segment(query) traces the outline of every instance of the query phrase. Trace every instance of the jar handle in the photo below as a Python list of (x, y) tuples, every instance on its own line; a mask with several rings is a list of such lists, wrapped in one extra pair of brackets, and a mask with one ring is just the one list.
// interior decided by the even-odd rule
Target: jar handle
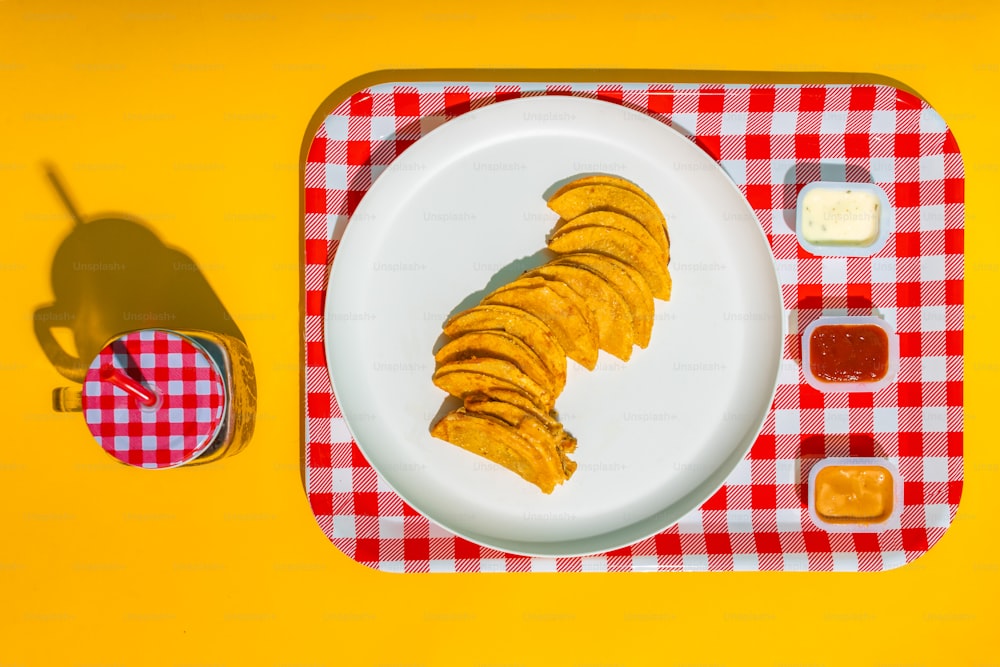
[(62, 348), (52, 333), (53, 324), (62, 321), (53, 317), (60, 314), (53, 305), (40, 307), (35, 311), (34, 320), (35, 335), (44, 352), (51, 363), (61, 375), (71, 380), (82, 382), (86, 374), (88, 365), (79, 358), (68, 353)]
[(78, 412), (82, 411), (82, 389), (78, 387), (60, 387), (52, 390), (52, 406), (54, 411), (59, 412)]

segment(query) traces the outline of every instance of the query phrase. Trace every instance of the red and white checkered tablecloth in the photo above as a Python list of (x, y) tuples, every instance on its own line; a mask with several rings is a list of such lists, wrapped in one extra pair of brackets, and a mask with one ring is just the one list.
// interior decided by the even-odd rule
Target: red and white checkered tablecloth
[[(209, 355), (190, 340), (173, 332), (162, 330), (140, 330), (120, 336), (102, 349), (90, 366), (83, 385), (82, 407), (87, 426), (105, 451), (123, 463), (144, 468), (170, 468), (192, 461), (210, 446), (222, 423), (226, 405), (225, 380)], [(144, 409), (136, 398), (108, 382), (100, 379), (101, 368), (107, 366), (117, 368), (160, 397), (154, 409)]]
[[(380, 85), (355, 93), (329, 114), (312, 141), (305, 170), (305, 471), (308, 496), (317, 521), (329, 539), (349, 557), (374, 568), (396, 572), (479, 571), (800, 570), (873, 571), (901, 566), (931, 549), (955, 517), (963, 483), (964, 169), (959, 147), (946, 124), (932, 108), (911, 94), (881, 85), (756, 85), (421, 83)], [(773, 408), (749, 454), (712, 498), (671, 528), (631, 546), (596, 556), (551, 559), (512, 555), (480, 547), (443, 530), (406, 505), (371, 468), (352, 440), (331, 390), (323, 344), (323, 315), (327, 275), (345, 223), (379, 173), (404, 149), (444, 122), (478, 107), (521, 96), (559, 94), (599, 98), (644, 112), (682, 131), (721, 164), (755, 210), (774, 252), (785, 308), (793, 314)], [(799, 369), (799, 333), (820, 314), (870, 315), (874, 310), (895, 325), (899, 335), (901, 364), (897, 382), (879, 393), (822, 394), (806, 385)], [(879, 533), (827, 533), (812, 525), (805, 506), (805, 487), (811, 465), (824, 456), (882, 456), (897, 461), (904, 481), (901, 528)], [(799, 247), (794, 230), (795, 195), (808, 182), (819, 180), (873, 181), (884, 189), (895, 210), (895, 233), (875, 257), (816, 257)]]

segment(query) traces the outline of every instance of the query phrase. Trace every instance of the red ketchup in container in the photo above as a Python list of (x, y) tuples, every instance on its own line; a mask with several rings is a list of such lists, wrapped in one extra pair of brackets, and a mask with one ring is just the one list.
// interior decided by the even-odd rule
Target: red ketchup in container
[(802, 368), (807, 384), (823, 392), (874, 392), (883, 388), (895, 379), (899, 361), (898, 339), (890, 324), (876, 317), (845, 317), (821, 317), (806, 327), (802, 337)]
[(818, 379), (828, 382), (873, 382), (883, 379), (889, 370), (889, 344), (888, 335), (882, 327), (869, 324), (848, 325), (839, 324), (817, 326), (808, 340), (810, 348), (810, 372)]

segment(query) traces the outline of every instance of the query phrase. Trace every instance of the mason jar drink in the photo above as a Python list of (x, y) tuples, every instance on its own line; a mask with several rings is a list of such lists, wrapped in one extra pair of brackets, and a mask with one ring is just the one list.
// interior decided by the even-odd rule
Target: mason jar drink
[(236, 454), (248, 444), (254, 430), (256, 403), (256, 385), (248, 349), (243, 342), (231, 336), (209, 332), (141, 329), (116, 336), (105, 345), (90, 364), (81, 389), (64, 389), (54, 392), (53, 407), (58, 411), (82, 411), (89, 430), (107, 453), (124, 464), (150, 469), (167, 468), (205, 463)]

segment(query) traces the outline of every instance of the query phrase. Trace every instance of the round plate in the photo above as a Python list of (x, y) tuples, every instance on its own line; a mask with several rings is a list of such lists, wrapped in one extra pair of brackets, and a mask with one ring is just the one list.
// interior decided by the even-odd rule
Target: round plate
[[(333, 388), (350, 430), (368, 461), (403, 499), (434, 522), (478, 544), (513, 553), (542, 556), (569, 556), (597, 553), (628, 545), (665, 529), (709, 498), (750, 449), (771, 406), (780, 365), (783, 325), (779, 286), (771, 251), (751, 207), (720, 167), (691, 141), (660, 121), (615, 104), (561, 95), (500, 102), (460, 116), (427, 135), (400, 155), (375, 182), (348, 223), (330, 273), (325, 315), (325, 341)], [(454, 404), (432, 382), (435, 350), (445, 341), (440, 328), (449, 315), (476, 304), (490, 291), (547, 260), (546, 239), (558, 219), (545, 205), (545, 196), (570, 179), (584, 173), (610, 173), (630, 179), (646, 190), (665, 212), (671, 243), (672, 300), (658, 303), (651, 342), (625, 363), (603, 352), (591, 373), (570, 360), (566, 388), (555, 404), (565, 428), (578, 439), (576, 474), (548, 496), (504, 468), (429, 435), (429, 427)]]

